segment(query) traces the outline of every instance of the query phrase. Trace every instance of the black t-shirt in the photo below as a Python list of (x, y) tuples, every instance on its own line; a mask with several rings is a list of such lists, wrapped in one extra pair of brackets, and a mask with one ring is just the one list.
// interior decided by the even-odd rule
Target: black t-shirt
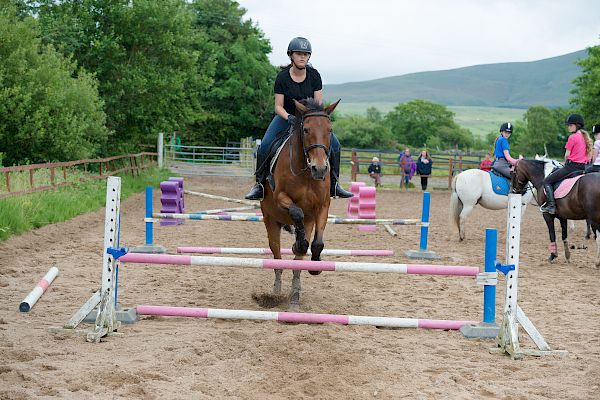
[(284, 94), (284, 109), (290, 114), (295, 115), (295, 106), (292, 100), (301, 100), (309, 97), (313, 97), (315, 91), (322, 90), (322, 84), (321, 77), (318, 71), (310, 66), (306, 68), (307, 75), (304, 81), (299, 83), (293, 81), (290, 75), (290, 66), (280, 71), (278, 75), (277, 75), (274, 87), (274, 92), (277, 94)]

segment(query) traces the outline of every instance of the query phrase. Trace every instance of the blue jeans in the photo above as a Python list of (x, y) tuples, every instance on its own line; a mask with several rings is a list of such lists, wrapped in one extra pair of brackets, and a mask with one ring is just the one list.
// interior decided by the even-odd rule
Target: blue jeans
[[(259, 151), (262, 156), (266, 157), (270, 147), (277, 137), (288, 129), (289, 125), (287, 120), (284, 119), (278, 115), (275, 116), (269, 125), (260, 145)], [(332, 133), (330, 146), (332, 152), (340, 153), (341, 147), (339, 142), (336, 136)]]

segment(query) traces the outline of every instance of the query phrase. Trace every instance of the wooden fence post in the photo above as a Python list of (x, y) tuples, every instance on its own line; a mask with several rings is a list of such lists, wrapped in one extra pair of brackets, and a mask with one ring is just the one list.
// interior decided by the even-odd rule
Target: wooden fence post
[(449, 158), (448, 171), (448, 188), (450, 191), (452, 182), (453, 176), (453, 159), (451, 158)]
[(51, 186), (55, 186), (55, 168), (53, 167), (51, 168), (50, 169), (50, 174)]
[(406, 189), (408, 189), (408, 185), (406, 185), (405, 184), (405, 171), (404, 167), (406, 163), (406, 160), (402, 158), (401, 157), (400, 164), (400, 174), (401, 178), (400, 183), (400, 189), (402, 189), (406, 186)]
[(358, 159), (356, 153), (353, 149), (352, 153), (351, 158), (351, 180), (354, 182), (358, 181), (357, 180), (358, 166)]
[(33, 188), (34, 186), (34, 171), (35, 170), (31, 169), (29, 171), (29, 177), (30, 187)]
[(6, 184), (7, 192), (9, 192), (11, 191), (10, 184), (10, 173), (8, 170), (6, 173), (5, 171), (6, 180)]

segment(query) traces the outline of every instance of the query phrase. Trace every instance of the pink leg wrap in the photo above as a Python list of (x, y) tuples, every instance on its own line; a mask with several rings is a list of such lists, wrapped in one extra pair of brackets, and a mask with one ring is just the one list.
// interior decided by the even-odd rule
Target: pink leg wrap
[(553, 242), (549, 244), (548, 248), (551, 253), (556, 253), (557, 251), (557, 246), (556, 242)]

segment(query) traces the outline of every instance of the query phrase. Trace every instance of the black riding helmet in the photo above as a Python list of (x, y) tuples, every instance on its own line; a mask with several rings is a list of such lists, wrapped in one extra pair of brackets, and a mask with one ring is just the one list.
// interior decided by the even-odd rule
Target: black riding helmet
[(578, 114), (570, 114), (567, 118), (565, 122), (566, 125), (573, 124), (577, 125), (580, 129), (584, 127), (584, 120), (582, 116)]
[(312, 48), (310, 42), (306, 38), (300, 37), (294, 37), (290, 42), (288, 46), (287, 52), (288, 56), (293, 52), (302, 52), (312, 54)]
[(507, 132), (511, 132), (512, 134), (513, 126), (510, 122), (506, 122), (502, 124), (499, 131), (501, 132), (505, 131)]
[(592, 127), (592, 132), (593, 134), (600, 133), (600, 124), (597, 124)]

